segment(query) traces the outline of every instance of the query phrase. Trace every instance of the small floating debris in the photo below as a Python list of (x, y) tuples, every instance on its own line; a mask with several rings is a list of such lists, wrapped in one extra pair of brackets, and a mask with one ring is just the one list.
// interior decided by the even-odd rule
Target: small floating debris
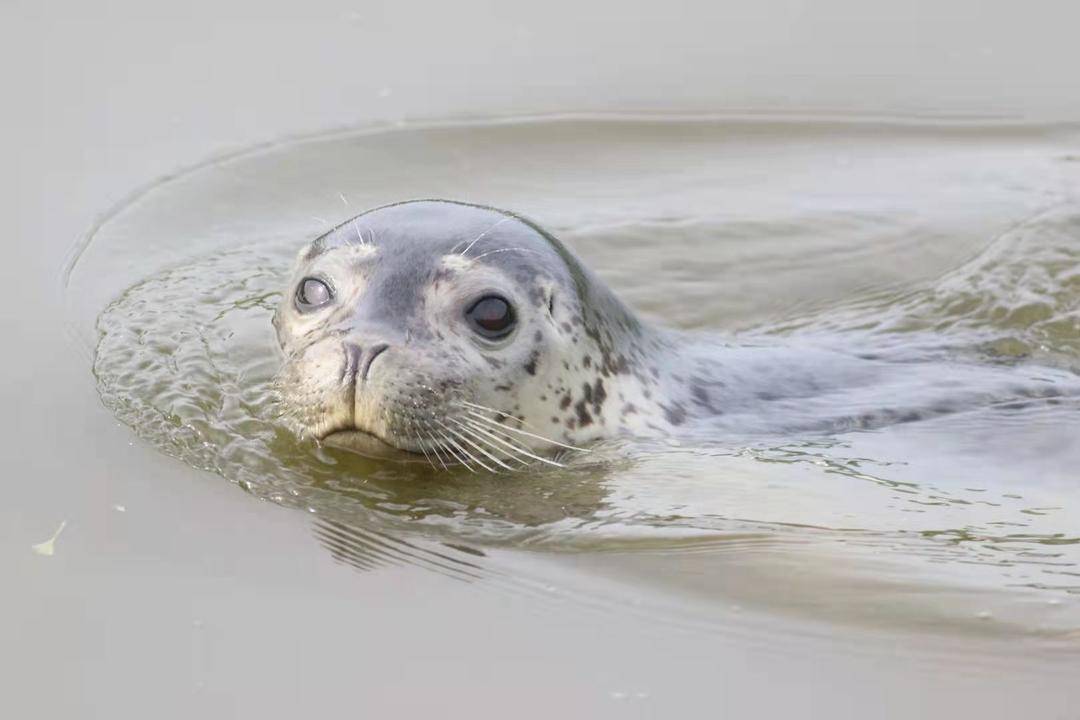
[(48, 556), (54, 555), (55, 551), (55, 543), (66, 526), (66, 519), (60, 523), (54, 534), (47, 540), (32, 546), (32, 550), (39, 555)]
[(114, 510), (122, 513), (126, 512), (126, 506), (125, 506), (121, 504), (114, 504), (113, 507)]

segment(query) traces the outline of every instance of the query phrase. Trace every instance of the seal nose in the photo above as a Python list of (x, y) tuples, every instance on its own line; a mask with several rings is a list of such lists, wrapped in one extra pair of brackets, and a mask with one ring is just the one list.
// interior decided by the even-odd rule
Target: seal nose
[(383, 352), (388, 349), (389, 345), (385, 343), (375, 343), (365, 346), (350, 342), (344, 342), (343, 346), (345, 357), (345, 363), (342, 375), (343, 382), (361, 382), (367, 379), (371, 365), (375, 358)]

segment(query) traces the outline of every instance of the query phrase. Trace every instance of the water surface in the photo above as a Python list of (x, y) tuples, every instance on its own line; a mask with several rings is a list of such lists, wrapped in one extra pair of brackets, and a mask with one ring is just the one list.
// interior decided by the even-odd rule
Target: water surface
[[(94, 373), (104, 403), (139, 436), (168, 455), (237, 484), (256, 498), (314, 514), (313, 533), (336, 560), (366, 571), (404, 562), (511, 593), (547, 587), (554, 571), (582, 604), (624, 603), (628, 587), (663, 598), (647, 615), (650, 621), (704, 623), (726, 633), (748, 623), (746, 612), (797, 617), (824, 628), (836, 625), (903, 634), (932, 632), (971, 638), (1026, 638), (1048, 657), (1075, 652), (1080, 623), (1080, 405), (1071, 391), (1080, 361), (1080, 168), (1075, 131), (1062, 127), (838, 121), (607, 118), (517, 121), (378, 129), (288, 143), (204, 166), (147, 188), (103, 222), (73, 266), (66, 289), (75, 335), (95, 350)], [(959, 362), (977, 371), (972, 382), (989, 399), (967, 410), (913, 422), (827, 432), (757, 435), (700, 427), (663, 441), (615, 440), (557, 470), (536, 469), (514, 475), (434, 474), (423, 466), (380, 462), (298, 441), (277, 424), (267, 385), (278, 365), (269, 320), (296, 251), (310, 239), (367, 207), (408, 197), (445, 197), (500, 206), (529, 215), (567, 242), (636, 309), (655, 322), (747, 342), (824, 344), (892, 358), (933, 373)], [(1002, 394), (998, 380), (1009, 372), (1059, 392), (1034, 397)], [(948, 391), (929, 384), (908, 389), (927, 404)], [(538, 555), (557, 559), (558, 570), (533, 562)]]

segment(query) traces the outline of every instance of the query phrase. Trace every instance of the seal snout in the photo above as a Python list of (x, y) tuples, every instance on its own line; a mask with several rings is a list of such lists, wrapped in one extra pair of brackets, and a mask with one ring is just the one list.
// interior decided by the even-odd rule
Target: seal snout
[(345, 360), (342, 372), (342, 382), (351, 385), (367, 380), (372, 362), (382, 353), (389, 348), (389, 344), (380, 342), (363, 345), (354, 342), (344, 341), (343, 346)]

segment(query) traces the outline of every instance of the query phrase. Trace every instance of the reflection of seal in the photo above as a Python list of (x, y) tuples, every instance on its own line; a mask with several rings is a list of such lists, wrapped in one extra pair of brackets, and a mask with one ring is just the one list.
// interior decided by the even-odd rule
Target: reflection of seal
[(550, 462), (550, 450), (585, 444), (627, 424), (679, 422), (686, 409), (661, 405), (659, 368), (647, 360), (662, 350), (660, 335), (646, 335), (637, 319), (562, 244), (525, 219), (493, 209), (444, 201), (414, 201), (383, 207), (358, 216), (314, 241), (299, 254), (294, 276), (273, 321), (286, 359), (276, 382), (286, 420), (302, 435), (352, 442), (371, 435), (392, 446), (420, 454), (437, 466), (452, 463), (495, 470), (533, 461)]
[(1035, 386), (1012, 373), (969, 365), (894, 363), (821, 350), (726, 345), (718, 339), (644, 326), (563, 244), (527, 220), (495, 209), (446, 201), (413, 201), (368, 211), (316, 240), (299, 254), (295, 273), (274, 320), (285, 361), (276, 383), (285, 419), (301, 434), (362, 449), (387, 445), (421, 455), (435, 467), (456, 464), (492, 470), (552, 460), (551, 452), (621, 433), (666, 435), (693, 418), (711, 417), (711, 427), (737, 432), (749, 430), (846, 429), (922, 418), (988, 402), (995, 397), (1055, 395), (1054, 386)]

